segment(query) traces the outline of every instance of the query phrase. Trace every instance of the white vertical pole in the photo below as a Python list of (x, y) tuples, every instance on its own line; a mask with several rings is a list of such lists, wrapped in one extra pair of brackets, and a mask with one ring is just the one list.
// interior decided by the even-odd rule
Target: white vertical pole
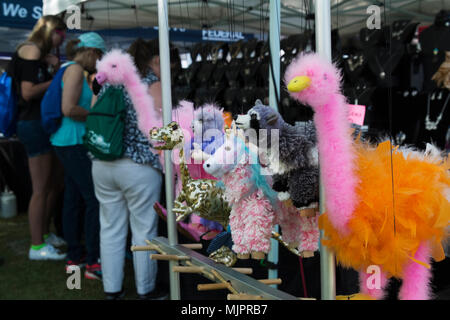
[[(159, 35), (160, 59), (161, 77), (162, 97), (163, 125), (169, 124), (172, 120), (171, 82), (170, 65), (169, 31), (168, 20), (167, 0), (158, 0), (158, 13)], [(166, 199), (167, 217), (168, 237), (169, 243), (172, 247), (178, 243), (175, 217), (172, 211), (173, 207), (174, 190), (173, 173), (173, 165), (171, 161), (171, 150), (164, 151), (165, 171), (165, 189)], [(170, 296), (171, 300), (180, 300), (180, 287), (179, 274), (171, 271), (173, 266), (177, 265), (177, 261), (169, 261), (170, 289)]]
[[(281, 100), (280, 99), (280, 25), (280, 0), (270, 0), (269, 40), (269, 44), (272, 67), (271, 69), (269, 66), (269, 105), (277, 110), (278, 110), (277, 101)], [(274, 264), (278, 264), (279, 244), (275, 239), (271, 239), (271, 249), (268, 255), (268, 260)], [(276, 269), (269, 269), (268, 277), (272, 279), (274, 278), (278, 278), (278, 273)], [(279, 232), (279, 228), (278, 225), (274, 227), (275, 232)], [(272, 285), (272, 287), (277, 287), (276, 285)], [(273, 68), (273, 76), (272, 74), (272, 70)], [(273, 78), (275, 82), (274, 84)]]
[[(330, 61), (332, 60), (331, 43), (331, 25), (330, 2), (329, 0), (315, 0), (315, 28), (316, 50), (318, 54)], [(335, 265), (334, 255), (324, 246), (320, 245), (320, 260), (321, 282), (321, 300), (335, 300), (336, 296)], [(325, 201), (323, 185), (321, 177), (320, 188), (320, 211), (322, 215), (325, 210)], [(321, 229), (321, 240), (324, 235)]]

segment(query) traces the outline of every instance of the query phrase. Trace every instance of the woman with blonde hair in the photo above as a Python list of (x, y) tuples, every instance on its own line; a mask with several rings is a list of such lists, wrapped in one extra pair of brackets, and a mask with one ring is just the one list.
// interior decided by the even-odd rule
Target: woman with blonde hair
[(66, 256), (58, 252), (54, 247), (64, 244), (63, 240), (49, 232), (50, 217), (55, 208), (58, 192), (61, 184), (62, 172), (61, 167), (55, 156), (47, 134), (41, 124), (40, 106), (43, 95), (51, 83), (52, 73), (59, 68), (59, 58), (51, 53), (51, 49), (57, 49), (64, 41), (67, 28), (63, 20), (55, 16), (43, 16), (37, 22), (26, 42), (19, 45), (11, 61), (9, 66), (15, 85), (18, 96), (18, 111), (17, 134), (19, 139), (23, 144), (27, 153), (32, 185), (32, 193), (28, 210), (31, 238), (31, 247), (29, 251), (29, 260), (62, 260)]

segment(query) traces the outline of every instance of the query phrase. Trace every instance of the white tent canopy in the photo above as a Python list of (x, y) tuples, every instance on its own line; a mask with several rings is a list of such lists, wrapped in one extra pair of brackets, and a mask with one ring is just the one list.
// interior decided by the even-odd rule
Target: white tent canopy
[[(168, 0), (169, 16), (170, 27), (194, 29), (210, 28), (219, 29), (256, 33), (268, 31), (268, 16), (269, 0)], [(157, 0), (43, 0), (43, 14), (58, 14), (64, 11), (71, 5), (79, 5), (82, 10), (82, 29), (93, 29), (126, 28), (142, 26), (157, 26)], [(388, 1), (370, 0), (330, 0), (331, 6), (332, 28), (338, 27), (343, 33), (354, 32), (365, 26), (365, 22), (368, 17), (367, 8), (371, 5), (377, 5), (381, 7), (382, 21), (384, 20), (384, 3), (389, 22), (398, 19), (408, 19), (424, 23), (432, 23), (437, 12), (442, 9), (450, 9), (450, 0), (392, 0)], [(308, 8), (313, 8), (312, 0), (281, 0), (281, 33), (285, 35), (299, 33), (301, 27), (305, 28), (306, 14), (310, 12)]]
[[(268, 18), (269, 0), (168, 0), (169, 22), (171, 28), (185, 28), (189, 30), (199, 30), (207, 27), (211, 30), (219, 30), (252, 33), (257, 37), (266, 36), (269, 28)], [(35, 2), (43, 4), (42, 14), (61, 14), (72, 5), (78, 6), (81, 10), (81, 27), (82, 31), (105, 29), (120, 29), (142, 27), (154, 27), (158, 25), (157, 16), (157, 0), (45, 0)], [(381, 19), (383, 24), (386, 12), (386, 20), (388, 24), (398, 19), (407, 19), (427, 25), (432, 23), (437, 12), (442, 9), (450, 10), (450, 0), (391, 0), (387, 1), (371, 0), (330, 0), (331, 10), (332, 26), (339, 29), (339, 34), (344, 37), (354, 35), (362, 28), (366, 26), (368, 6), (375, 4), (381, 7)], [(281, 32), (282, 36), (300, 33), (307, 27), (305, 17), (307, 12), (313, 11), (313, 0), (281, 0), (280, 8)], [(12, 20), (12, 24), (17, 23), (16, 27), (12, 26), (0, 25), (0, 52), (12, 52), (18, 43), (25, 40), (30, 28), (24, 29), (20, 19)], [(106, 37), (108, 44), (114, 43), (124, 46), (139, 35), (130, 33), (129, 38), (109, 36)], [(21, 0), (1, 0), (3, 12), (5, 6), (17, 5), (25, 2)], [(310, 3), (311, 10), (307, 10), (306, 3)], [(65, 20), (69, 17), (71, 13), (65, 13)], [(385, 1), (387, 6), (385, 11), (382, 6)], [(313, 26), (314, 20), (312, 19), (309, 26)]]

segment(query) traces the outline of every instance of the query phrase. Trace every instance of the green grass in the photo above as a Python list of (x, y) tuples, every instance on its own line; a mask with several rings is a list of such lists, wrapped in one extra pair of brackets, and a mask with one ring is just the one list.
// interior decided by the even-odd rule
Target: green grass
[[(28, 219), (26, 214), (22, 214), (10, 219), (0, 219), (0, 257), (4, 257), (4, 264), (0, 266), (0, 299), (17, 300), (15, 299), (28, 300), (40, 299), (47, 300), (65, 300), (69, 299), (86, 300), (93, 300), (104, 299), (103, 286), (101, 281), (85, 279), (82, 270), (81, 279), (81, 289), (75, 289), (69, 290), (67, 287), (67, 280), (70, 275), (65, 272), (65, 261), (30, 261), (28, 258), (28, 252), (30, 245), (30, 237), (28, 223)], [(132, 263), (126, 259), (124, 286), (126, 294), (125, 299), (135, 299), (136, 297)]]

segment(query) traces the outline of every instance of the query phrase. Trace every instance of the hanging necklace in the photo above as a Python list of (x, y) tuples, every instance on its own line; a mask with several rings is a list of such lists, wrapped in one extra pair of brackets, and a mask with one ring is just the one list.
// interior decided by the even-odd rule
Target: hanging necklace
[[(383, 79), (384, 81), (386, 74), (378, 59), (378, 58), (375, 53), (374, 56), (374, 58), (377, 65), (378, 66), (380, 71), (378, 75), (382, 81)], [(386, 61), (389, 61), (390, 57), (389, 59)]]
[(394, 23), (394, 27), (398, 27), (401, 29), (396, 31), (393, 30), (392, 33), (392, 38), (394, 38), (398, 40), (400, 40), (401, 37), (404, 32), (408, 27), (409, 25), (409, 20), (408, 22), (398, 23)]
[[(363, 85), (361, 88), (359, 85), (355, 88), (352, 88), (354, 96), (354, 104), (357, 105), (358, 105), (359, 100), (364, 94), (370, 90), (370, 88), (367, 88), (366, 85)], [(358, 94), (357, 91), (360, 88), (364, 90)]]
[(361, 67), (364, 63), (364, 56), (362, 55), (353, 55), (346, 60), (347, 62), (347, 64), (351, 72), (353, 72), (356, 68)]
[(430, 94), (428, 94), (427, 109), (427, 114), (425, 120), (425, 126), (426, 130), (430, 131), (432, 130), (436, 130), (441, 120), (444, 113), (450, 97), (450, 93), (448, 94), (443, 107), (440, 113), (436, 119), (436, 121), (430, 121)]

